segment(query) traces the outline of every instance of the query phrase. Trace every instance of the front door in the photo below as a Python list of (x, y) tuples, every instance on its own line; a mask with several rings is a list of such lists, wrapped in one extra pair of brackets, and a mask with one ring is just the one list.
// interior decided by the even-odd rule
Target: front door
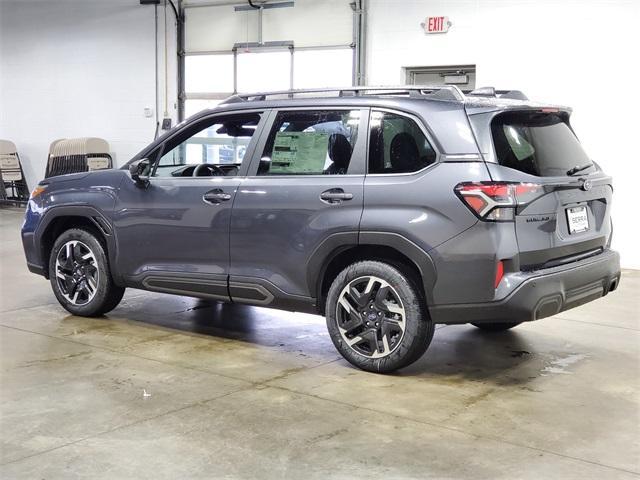
[(320, 248), (326, 248), (339, 235), (343, 243), (350, 241), (357, 245), (357, 233), (363, 206), (363, 189), (365, 165), (367, 109), (296, 109), (274, 112), (271, 128), (263, 133), (247, 178), (237, 193), (232, 214), (230, 290), (233, 302), (261, 303), (269, 304), (274, 298), (308, 301), (317, 293), (311, 288), (307, 274), (312, 256)]
[[(228, 300), (227, 277), (229, 270), (229, 226), (233, 201), (246, 169), (255, 140), (253, 135), (261, 126), (262, 112), (213, 115), (184, 128), (162, 146), (155, 159), (148, 188), (140, 188), (132, 182), (123, 182), (117, 201), (114, 221), (118, 244), (117, 267), (128, 284), (152, 290)], [(246, 155), (247, 163), (242, 163)]]

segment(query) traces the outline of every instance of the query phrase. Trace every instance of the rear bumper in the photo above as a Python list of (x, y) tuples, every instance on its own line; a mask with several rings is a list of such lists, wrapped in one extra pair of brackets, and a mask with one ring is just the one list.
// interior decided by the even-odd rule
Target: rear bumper
[(505, 298), (499, 301), (470, 304), (453, 304), (432, 306), (429, 310), (434, 323), (458, 324), (466, 323), (530, 321), (547, 317), (594, 300), (617, 288), (620, 278), (619, 254), (612, 250), (607, 250), (601, 254), (568, 267), (556, 268), (531, 272), (530, 276)]

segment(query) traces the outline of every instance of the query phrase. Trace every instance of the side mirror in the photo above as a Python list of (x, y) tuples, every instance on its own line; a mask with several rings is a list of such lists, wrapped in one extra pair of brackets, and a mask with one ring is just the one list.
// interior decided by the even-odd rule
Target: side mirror
[(135, 182), (137, 186), (145, 188), (149, 185), (149, 175), (151, 168), (151, 164), (148, 158), (143, 158), (145, 159), (138, 160), (129, 165), (129, 172), (133, 181)]

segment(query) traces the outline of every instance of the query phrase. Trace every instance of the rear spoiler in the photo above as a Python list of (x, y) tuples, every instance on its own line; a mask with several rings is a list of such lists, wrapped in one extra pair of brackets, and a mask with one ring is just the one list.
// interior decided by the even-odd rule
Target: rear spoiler
[(499, 111), (522, 110), (538, 110), (545, 113), (563, 112), (570, 115), (572, 111), (571, 107), (547, 103), (542, 103), (535, 101), (530, 101), (526, 95), (520, 90), (497, 90), (493, 87), (481, 87), (464, 93), (466, 100), (464, 103), (467, 115), (474, 115)]

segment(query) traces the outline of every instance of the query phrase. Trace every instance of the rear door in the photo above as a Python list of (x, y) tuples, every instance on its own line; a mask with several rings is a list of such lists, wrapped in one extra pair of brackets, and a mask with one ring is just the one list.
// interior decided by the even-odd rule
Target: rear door
[(271, 129), (265, 129), (247, 178), (237, 192), (232, 213), (230, 241), (231, 249), (230, 291), (233, 301), (252, 303), (272, 303), (274, 297), (305, 301), (316, 295), (307, 276), (309, 264), (314, 253), (337, 239), (342, 243), (357, 243), (358, 228), (363, 207), (363, 188), (365, 165), (367, 109), (355, 108), (303, 108), (274, 111)]
[(487, 163), (493, 181), (521, 182), (530, 184), (522, 200), (527, 203), (517, 209), (515, 220), (516, 235), (520, 252), (520, 268), (526, 270), (549, 267), (581, 259), (601, 252), (608, 244), (611, 232), (610, 214), (612, 195), (612, 180), (587, 156), (570, 126), (568, 112), (552, 109), (506, 112), (490, 117), (490, 126), (486, 131), (492, 146), (487, 153), (492, 162)]

